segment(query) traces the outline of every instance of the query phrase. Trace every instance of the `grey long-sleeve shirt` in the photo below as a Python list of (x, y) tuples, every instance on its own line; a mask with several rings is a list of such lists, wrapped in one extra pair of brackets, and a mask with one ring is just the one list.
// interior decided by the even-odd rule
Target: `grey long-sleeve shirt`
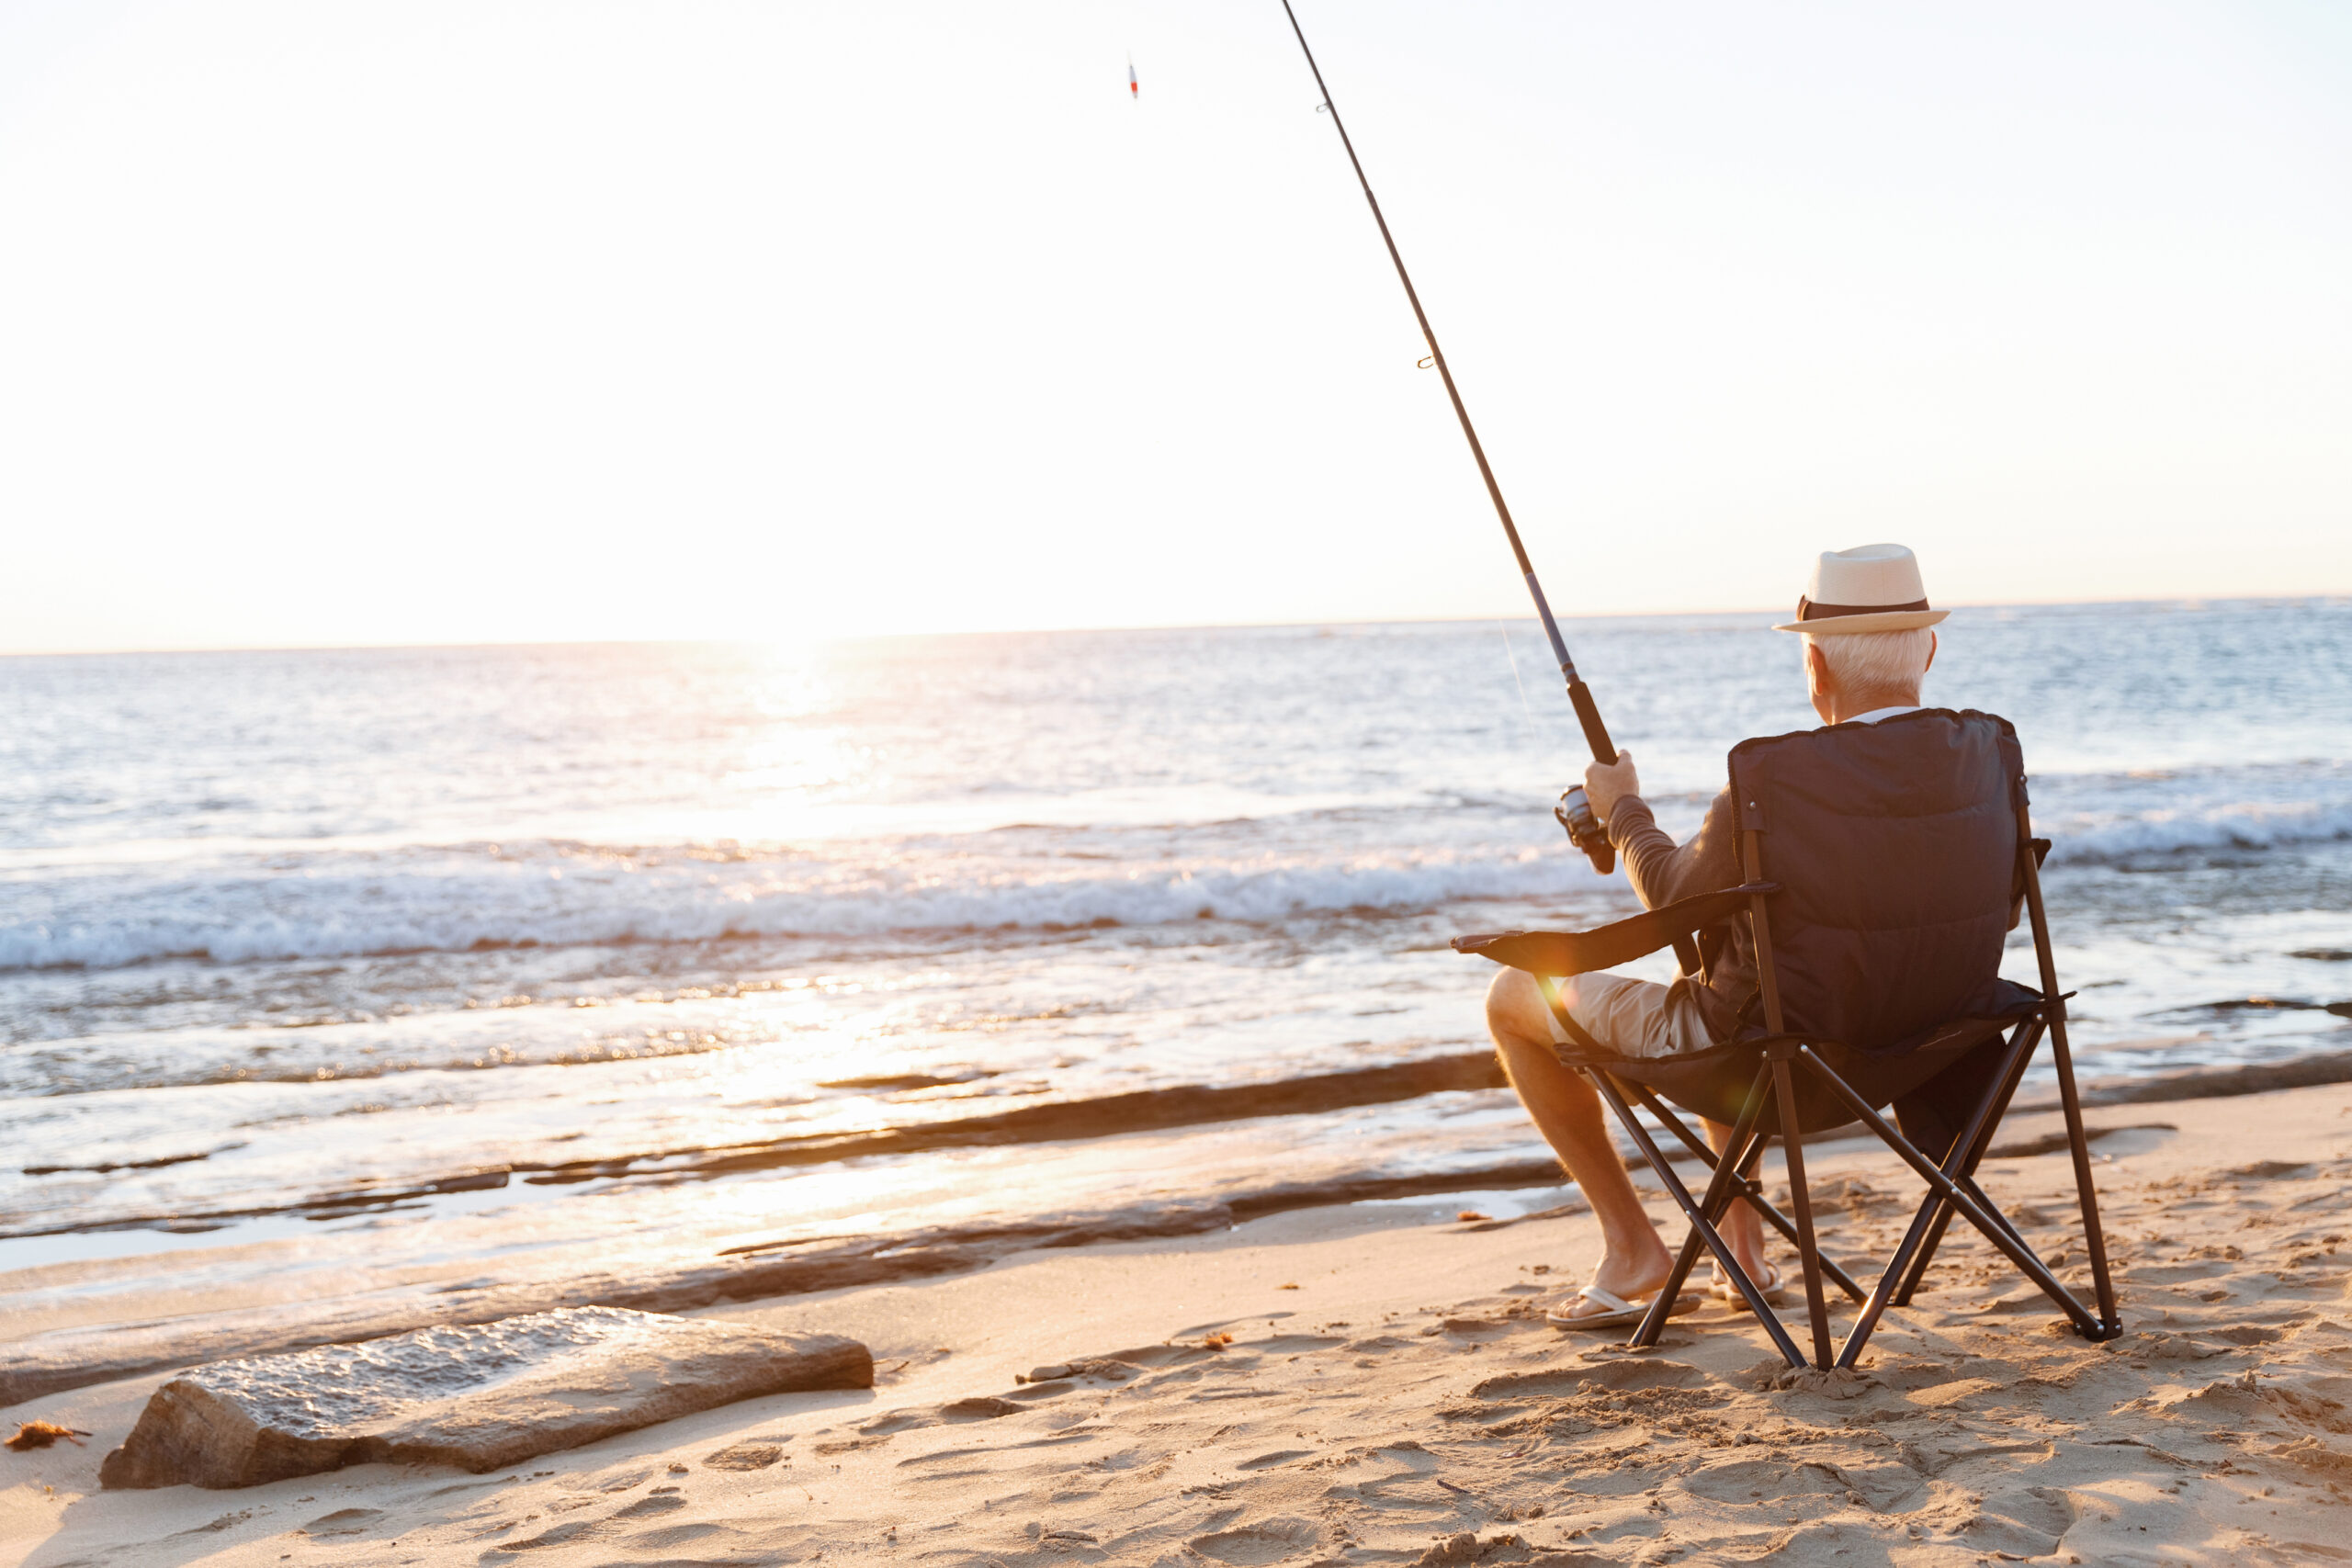
[[(1606, 825), (1609, 840), (1623, 859), (1629, 882), (1646, 908), (1742, 884), (1736, 847), (1736, 814), (1727, 787), (1715, 796), (1700, 829), (1679, 846), (1656, 823), (1649, 805), (1636, 795), (1619, 797)], [(1756, 992), (1758, 983), (1750, 938), (1741, 923), (1700, 933), (1700, 949), (1708, 964), (1706, 983), (1690, 976), (1675, 982), (1693, 991), (1711, 1036), (1720, 1043), (1738, 1032), (1740, 1012)]]

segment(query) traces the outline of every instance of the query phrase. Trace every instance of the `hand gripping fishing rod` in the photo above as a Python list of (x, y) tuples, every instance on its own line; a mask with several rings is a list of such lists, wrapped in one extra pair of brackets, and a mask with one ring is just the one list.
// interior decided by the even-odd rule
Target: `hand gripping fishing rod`
[[(1441, 376), (1566, 682), (1567, 694), (1596, 761), (1612, 763), (1618, 756), (1586, 683), (1578, 676), (1434, 333), (1289, 0), (1282, 2), (1324, 99), (1319, 108), (1330, 114), (1430, 352), (1430, 359)], [(1577, 847), (1585, 852), (1598, 872), (1606, 874), (1613, 869), (1615, 852), (1590, 810), (1585, 790), (1574, 786), (1563, 794), (1555, 814)]]

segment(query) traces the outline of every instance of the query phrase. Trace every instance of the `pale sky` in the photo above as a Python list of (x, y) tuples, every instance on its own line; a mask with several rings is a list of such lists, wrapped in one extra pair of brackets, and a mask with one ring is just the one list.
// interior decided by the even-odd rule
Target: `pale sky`
[[(1525, 601), (1472, 466), (1277, 0), (882, 3), (530, 0), (0, 0), (0, 649), (698, 637), (1523, 614)], [(2352, 8), (2310, 3), (1600, 4), (1598, 0), (1298, 0), (1555, 605), (1567, 614), (1789, 605), (1815, 550), (1892, 538), (1913, 544), (1939, 602), (2352, 592)]]

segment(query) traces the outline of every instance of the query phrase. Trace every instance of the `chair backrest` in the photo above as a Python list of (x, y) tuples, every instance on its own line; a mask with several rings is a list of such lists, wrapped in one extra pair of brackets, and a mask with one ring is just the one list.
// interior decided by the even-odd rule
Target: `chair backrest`
[(1926, 710), (1870, 724), (1849, 724), (1743, 742), (1729, 753), (1730, 779), (1744, 836), (1755, 829), (1763, 876), (1781, 886), (1766, 902), (1769, 931), (1784, 1029), (1872, 1052), (1900, 1045), (1952, 1019), (1997, 1010), (2004, 991), (1996, 976), (2010, 915), (2024, 766), (2015, 731), (2006, 719), (1974, 711)]

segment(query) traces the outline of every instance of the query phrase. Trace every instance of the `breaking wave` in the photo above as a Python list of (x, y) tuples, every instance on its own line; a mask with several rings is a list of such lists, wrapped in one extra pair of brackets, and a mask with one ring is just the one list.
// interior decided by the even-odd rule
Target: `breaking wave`
[(2352, 804), (2291, 803), (2288, 804), (2231, 804), (2194, 809), (2162, 809), (2122, 818), (2095, 817), (2052, 824), (2043, 829), (2053, 839), (2052, 863), (2063, 865), (2109, 864), (2164, 856), (2233, 850), (2256, 851), (2352, 839)]
[(511, 948), (704, 942), (733, 938), (852, 937), (1001, 929), (1153, 926), (1205, 919), (1261, 922), (1353, 911), (1402, 913), (1460, 900), (1558, 897), (1597, 887), (1589, 868), (1565, 852), (1512, 852), (1139, 867), (1125, 863), (1012, 866), (997, 860), (876, 865), (827, 862), (657, 864), (551, 874), (545, 867), (496, 865), (220, 879), (144, 886), (72, 917), (0, 925), (0, 970), (120, 967), (169, 957), (233, 963)]
[[(637, 850), (549, 842), (321, 854), (157, 878), (138, 874), (67, 878), (40, 908), (0, 909), (0, 972), (119, 968), (167, 958), (230, 964), (430, 953), (792, 938), (842, 939), (996, 931), (1165, 926), (1207, 919), (1258, 923), (1346, 914), (1409, 915), (1461, 901), (1623, 899), (1622, 879), (1604, 886), (1565, 845), (1496, 841), (1524, 828), (1528, 814), (1472, 810), (1460, 814), (1455, 841), (1335, 855), (1332, 843), (1408, 842), (1408, 824), (1226, 824), (1133, 835), (1093, 829), (1009, 845), (988, 834), (829, 847), (828, 852), (688, 848)], [(2164, 803), (2129, 811), (2053, 801), (2041, 821), (2054, 840), (2053, 869), (2352, 840), (2352, 800), (2282, 800), (2183, 807), (2168, 787)]]

